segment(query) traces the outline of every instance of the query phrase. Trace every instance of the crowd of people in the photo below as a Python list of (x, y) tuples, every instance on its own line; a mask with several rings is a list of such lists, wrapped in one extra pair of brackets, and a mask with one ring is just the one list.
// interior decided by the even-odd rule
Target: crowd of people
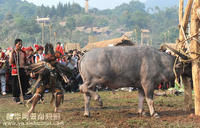
[[(0, 75), (1, 89), (1, 93), (4, 97), (7, 93), (12, 93), (13, 98), (13, 102), (20, 103), (20, 94), (22, 93), (25, 101), (32, 97), (32, 94), (27, 94), (28, 90), (31, 86), (32, 74), (27, 71), (25, 67), (32, 64), (45, 60), (44, 47), (40, 45), (34, 45), (34, 47), (23, 47), (23, 41), (20, 39), (16, 39), (14, 42), (14, 47), (5, 49), (0, 48)], [(76, 49), (65, 52), (60, 42), (57, 42), (55, 49), (55, 51), (56, 61), (66, 66), (78, 75), (78, 62), (83, 54), (82, 52), (81, 52)]]

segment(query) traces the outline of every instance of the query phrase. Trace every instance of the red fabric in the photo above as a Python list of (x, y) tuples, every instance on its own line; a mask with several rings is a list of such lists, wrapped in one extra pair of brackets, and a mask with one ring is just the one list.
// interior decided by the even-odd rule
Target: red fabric
[(7, 50), (12, 50), (13, 48), (12, 47), (8, 47)]
[(24, 47), (22, 47), (21, 50), (24, 51), (27, 49)]
[(41, 49), (41, 50), (45, 49), (40, 45), (34, 44), (34, 46), (36, 50), (37, 51)]
[(30, 47), (25, 48), (26, 51), (33, 51), (33, 49), (30, 45)]
[(5, 54), (6, 53), (2, 52), (0, 59), (5, 59)]
[(15, 64), (13, 64), (11, 65), (12, 69), (11, 74), (13, 75), (17, 75), (17, 69)]
[(40, 58), (38, 54), (36, 57), (36, 61), (39, 62), (40, 60)]
[(162, 85), (160, 84), (159, 83), (158, 89), (161, 89)]
[(37, 49), (39, 46), (40, 45), (34, 44), (34, 47)]
[(64, 55), (64, 51), (61, 45), (60, 47), (59, 44), (56, 48), (56, 51), (60, 52), (63, 56)]
[[(0, 60), (5, 60), (6, 58), (6, 56), (4, 52), (2, 52), (0, 58)], [(4, 63), (1, 63), (0, 61), (0, 67), (1, 69)]]

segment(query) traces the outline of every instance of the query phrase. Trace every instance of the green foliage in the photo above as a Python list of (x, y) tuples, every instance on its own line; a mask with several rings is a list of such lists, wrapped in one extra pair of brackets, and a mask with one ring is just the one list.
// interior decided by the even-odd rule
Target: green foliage
[[(90, 9), (88, 14), (84, 13), (84, 9), (79, 4), (73, 3), (59, 3), (57, 6), (47, 7), (43, 5), (41, 6), (37, 6), (29, 3), (25, 1), (15, 0), (0, 0), (0, 36), (0, 43), (3, 43), (9, 40), (14, 40), (15, 37), (22, 37), (26, 42), (39, 43), (41, 42), (41, 27), (35, 22), (36, 16), (43, 17), (48, 17), (51, 19), (52, 29), (52, 35), (48, 34), (50, 33), (48, 26), (45, 26), (45, 42), (49, 42), (51, 35), (51, 40), (55, 40), (63, 42), (71, 41), (76, 42), (80, 42), (83, 47), (88, 41), (88, 35), (91, 34), (100, 38), (96, 41), (101, 40), (115, 38), (122, 36), (124, 32), (129, 31), (137, 30), (137, 35), (132, 36), (138, 40), (139, 42), (140, 38), (140, 29), (149, 29), (151, 32), (151, 38), (154, 46), (159, 46), (163, 42), (174, 42), (178, 36), (178, 8), (176, 7), (167, 8), (163, 10), (158, 7), (152, 9), (151, 13), (146, 9), (144, 4), (137, 0), (133, 0), (126, 4), (120, 5), (113, 9), (99, 10), (96, 8)], [(76, 31), (76, 27), (85, 27), (85, 29), (95, 27), (108, 27), (110, 32), (111, 33), (89, 33), (85, 31), (80, 32)], [(54, 32), (58, 33), (56, 39), (54, 39), (53, 34)], [(60, 25), (60, 22), (66, 22), (66, 25)]]
[(34, 19), (26, 19), (22, 16), (19, 16), (15, 18), (16, 26), (19, 31), (22, 32), (29, 34), (39, 33), (41, 30), (38, 24), (37, 25)]
[(96, 18), (94, 22), (95, 22), (96, 26), (100, 27), (104, 27), (109, 25), (109, 21), (105, 18), (103, 18), (99, 17), (101, 18)]
[(76, 25), (76, 23), (74, 18), (72, 17), (70, 17), (67, 19), (66, 26), (69, 30), (70, 32), (69, 39), (71, 42), (72, 33), (74, 29), (75, 31)]
[(80, 26), (89, 26), (93, 25), (94, 17), (90, 15), (81, 15), (78, 19), (77, 21), (77, 25)]
[(66, 22), (66, 27), (71, 31), (73, 31), (76, 27), (76, 22), (74, 18), (73, 17), (69, 17)]

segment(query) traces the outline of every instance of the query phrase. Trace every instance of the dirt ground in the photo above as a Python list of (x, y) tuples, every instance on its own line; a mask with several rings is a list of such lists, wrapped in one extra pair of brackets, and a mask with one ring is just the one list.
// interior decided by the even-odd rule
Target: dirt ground
[[(91, 105), (91, 117), (83, 117), (84, 108), (83, 97), (81, 93), (65, 93), (65, 98), (64, 102), (61, 107), (62, 112), (58, 114), (61, 118), (53, 119), (43, 118), (45, 119), (33, 118), (30, 119), (18, 118), (11, 119), (7, 117), (13, 114), (20, 114), (21, 116), (28, 111), (28, 107), (24, 107), (22, 104), (18, 105), (12, 102), (12, 98), (11, 95), (4, 96), (0, 96), (0, 128), (18, 128), (16, 127), (25, 128), (55, 128), (59, 127), (64, 128), (196, 128), (200, 127), (200, 117), (194, 116), (194, 111), (188, 112), (184, 111), (184, 99), (183, 95), (175, 96), (176, 95), (159, 96), (155, 96), (155, 105), (156, 111), (160, 114), (161, 118), (157, 119), (147, 116), (148, 117), (139, 117), (137, 114), (137, 101), (138, 103), (137, 95), (137, 91), (130, 92), (126, 92), (120, 91), (113, 94), (109, 91), (104, 91), (99, 93), (104, 103), (104, 107), (102, 108), (98, 107), (98, 106), (94, 100), (92, 100)], [(49, 102), (51, 98), (51, 94), (47, 93), (45, 96), (45, 104), (37, 104), (36, 108), (37, 118), (39, 114), (47, 115), (49, 113), (53, 115), (53, 106)], [(148, 108), (145, 102), (145, 111), (149, 113)]]

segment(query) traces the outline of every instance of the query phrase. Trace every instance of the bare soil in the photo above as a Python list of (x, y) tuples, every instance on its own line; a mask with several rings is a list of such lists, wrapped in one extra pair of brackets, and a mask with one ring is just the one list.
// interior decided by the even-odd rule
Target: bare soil
[[(156, 111), (162, 116), (158, 119), (153, 118), (149, 116), (145, 117), (139, 117), (137, 113), (137, 107), (138, 103), (137, 96), (137, 91), (130, 92), (126, 92), (120, 91), (113, 94), (109, 91), (104, 91), (99, 93), (104, 103), (104, 107), (102, 108), (99, 107), (93, 99), (91, 102), (91, 117), (83, 117), (84, 109), (84, 104), (83, 97), (81, 93), (65, 93), (65, 97), (64, 104), (61, 105), (62, 112), (60, 113), (61, 119), (57, 121), (61, 124), (53, 125), (45, 124), (41, 125), (9, 125), (4, 123), (10, 121), (19, 123), (23, 122), (25, 123), (32, 120), (21, 120), (23, 119), (15, 120), (7, 120), (7, 113), (26, 113), (29, 109), (26, 107), (13, 103), (11, 95), (4, 96), (0, 96), (0, 128), (10, 127), (31, 128), (54, 128), (58, 127), (65, 128), (200, 128), (200, 117), (194, 115), (194, 110), (189, 112), (185, 111), (184, 102), (184, 96), (182, 95), (177, 96), (173, 95), (161, 96), (155, 96), (155, 105)], [(53, 105), (50, 104), (51, 94), (47, 93), (45, 96), (45, 104), (38, 104), (36, 107), (36, 113), (53, 113)], [(56, 122), (53, 120), (42, 120), (44, 122)], [(145, 102), (145, 111), (149, 113), (148, 108)], [(34, 120), (37, 124), (40, 120)]]

